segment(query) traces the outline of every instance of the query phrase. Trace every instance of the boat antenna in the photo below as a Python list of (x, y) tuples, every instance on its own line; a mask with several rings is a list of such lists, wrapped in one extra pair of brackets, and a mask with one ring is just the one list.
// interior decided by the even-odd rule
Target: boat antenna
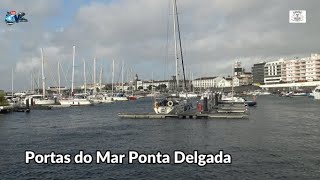
[(178, 12), (176, 0), (174, 0), (175, 9), (176, 15), (177, 28), (178, 32), (179, 45), (180, 49), (181, 60), (182, 62), (183, 76), (184, 80), (183, 78), (184, 84), (184, 90), (186, 90), (186, 79), (185, 75), (184, 62), (183, 58), (182, 45), (181, 38), (180, 27), (179, 23)]

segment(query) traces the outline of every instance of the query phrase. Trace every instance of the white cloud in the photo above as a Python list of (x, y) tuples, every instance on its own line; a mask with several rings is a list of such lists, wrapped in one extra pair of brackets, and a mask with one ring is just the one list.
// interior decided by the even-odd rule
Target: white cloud
[[(81, 63), (80, 59), (90, 60), (94, 57), (104, 60), (106, 64), (111, 65), (111, 59), (124, 60), (127, 66), (138, 72), (143, 78), (149, 78), (152, 71), (156, 76), (161, 77), (165, 70), (168, 74), (174, 74), (173, 44), (172, 29), (172, 10), (168, 5), (168, 1), (150, 0), (124, 0), (108, 3), (100, 1), (82, 5), (75, 13), (70, 15), (72, 21), (67, 25), (58, 25), (54, 28), (48, 30), (44, 25), (46, 20), (60, 15), (59, 13), (64, 10), (61, 1), (40, 0), (29, 2), (22, 2), (15, 0), (4, 0), (0, 5), (1, 10), (10, 7), (28, 12), (28, 17), (34, 22), (8, 27), (0, 27), (0, 47), (3, 52), (0, 56), (1, 65), (15, 66), (20, 75), (22, 85), (26, 67), (31, 68), (39, 68), (40, 58), (40, 47), (44, 47), (47, 63), (52, 73), (56, 72), (56, 64), (58, 60), (64, 62), (66, 70), (70, 67), (73, 44), (77, 46), (76, 56), (77, 64)], [(228, 0), (203, 0), (199, 1), (187, 0), (179, 0), (178, 6), (185, 62), (188, 68), (198, 75), (205, 74), (217, 75), (230, 74), (230, 67), (235, 59), (241, 59), (246, 68), (250, 70), (250, 64), (275, 57), (288, 56), (295, 54), (307, 55), (312, 52), (319, 52), (319, 45), (318, 30), (320, 24), (317, 19), (320, 15), (318, 9), (320, 2), (313, 0), (306, 2), (295, 0), (291, 1), (287, 0), (282, 1)], [(307, 24), (292, 25), (288, 23), (288, 13), (290, 9), (307, 9)], [(167, 54), (167, 37), (168, 41), (169, 56)], [(3, 68), (0, 68), (0, 73), (4, 72)], [(169, 22), (170, 28), (166, 27)], [(110, 70), (109, 65), (106, 71)]]
[(32, 71), (30, 70), (36, 69), (40, 69), (41, 67), (41, 59), (39, 58), (34, 57), (29, 60), (19, 61), (16, 65), (16, 69), (14, 70), (18, 73), (29, 73)]

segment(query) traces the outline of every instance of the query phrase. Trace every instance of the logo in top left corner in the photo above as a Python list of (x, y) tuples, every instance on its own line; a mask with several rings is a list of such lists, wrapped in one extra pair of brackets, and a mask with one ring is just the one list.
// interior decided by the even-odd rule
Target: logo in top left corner
[(290, 10), (289, 13), (289, 23), (306, 23), (306, 10)]

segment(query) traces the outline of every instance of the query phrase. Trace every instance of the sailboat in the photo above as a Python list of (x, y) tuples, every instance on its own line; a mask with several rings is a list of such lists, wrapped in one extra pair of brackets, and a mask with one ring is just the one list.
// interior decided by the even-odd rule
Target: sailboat
[[(50, 98), (46, 96), (45, 82), (44, 65), (44, 61), (43, 48), (41, 48), (41, 60), (42, 68), (41, 66), (42, 78), (42, 95), (39, 94), (33, 95), (28, 96), (30, 103), (36, 105), (51, 105), (55, 104), (55, 100)], [(31, 100), (33, 101), (32, 103)], [(26, 102), (26, 99), (25, 100)]]
[(319, 100), (320, 100), (320, 86), (317, 86), (313, 91), (313, 93), (314, 99)]
[(94, 76), (93, 74), (94, 80), (94, 88), (93, 92), (94, 94), (89, 96), (88, 99), (92, 100), (94, 104), (108, 103), (112, 103), (113, 102), (113, 98), (109, 96), (108, 95), (101, 92), (102, 84), (102, 66), (101, 64), (100, 73), (99, 88), (99, 92), (96, 92), (96, 59), (94, 59)]
[[(191, 102), (189, 100), (187, 95), (186, 94), (186, 98), (184, 98), (177, 96), (171, 96), (164, 98), (155, 99), (154, 108), (155, 113), (158, 114), (179, 114), (190, 110), (193, 109)], [(183, 73), (183, 85), (185, 92), (186, 90), (186, 81), (184, 67), (183, 55), (182, 50), (180, 33), (179, 20), (177, 10), (177, 5), (176, 0), (173, 0), (173, 24), (174, 36), (175, 50), (176, 70), (177, 88), (177, 92), (179, 92), (179, 84), (178, 61), (178, 57), (179, 55), (177, 53), (178, 49), (178, 45), (179, 45), (180, 55)], [(178, 34), (179, 44), (176, 37), (176, 36), (178, 32)]]
[[(114, 84), (114, 61), (113, 59), (112, 78), (112, 95), (113, 101), (127, 101), (129, 100), (127, 96), (124, 95), (124, 93), (120, 93), (114, 94), (114, 86), (113, 88)], [(122, 91), (123, 89), (123, 62), (122, 64)]]
[(242, 104), (243, 103), (244, 105), (251, 106), (255, 106), (257, 104), (256, 101), (249, 101), (244, 98), (240, 97), (238, 97), (234, 96), (234, 85), (233, 80), (234, 82), (234, 68), (232, 65), (232, 71), (231, 86), (232, 90), (231, 88), (231, 94), (227, 95), (227, 96), (223, 94), (222, 95), (221, 102), (219, 103), (229, 103), (233, 104), (234, 103), (238, 103)]
[(74, 73), (75, 51), (75, 46), (73, 46), (73, 55), (72, 72), (72, 79), (71, 96), (68, 98), (64, 99), (60, 99), (59, 101), (61, 105), (66, 106), (80, 106), (87, 105), (91, 105), (94, 103), (90, 100), (86, 99), (86, 96), (81, 94), (74, 94)]

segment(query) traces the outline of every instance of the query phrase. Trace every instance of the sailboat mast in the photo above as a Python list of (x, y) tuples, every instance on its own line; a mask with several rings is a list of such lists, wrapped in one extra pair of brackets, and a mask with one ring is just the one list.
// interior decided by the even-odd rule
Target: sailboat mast
[(122, 92), (124, 92), (124, 69), (123, 71), (124, 65), (124, 61), (122, 61)]
[(94, 67), (93, 78), (93, 85), (94, 83), (93, 88), (93, 92), (96, 92), (96, 58), (94, 58), (94, 62), (93, 63)]
[(180, 53), (182, 64), (184, 85), (184, 90), (186, 90), (186, 80), (184, 66), (183, 54), (182, 49), (181, 35), (180, 30), (179, 20), (178, 15), (178, 11), (177, 7), (176, 0), (174, 0), (175, 11), (176, 19), (178, 33), (179, 45), (180, 49)]
[(191, 80), (192, 88), (193, 94), (194, 92), (194, 82), (193, 84), (194, 80), (194, 76), (193, 71), (191, 75), (192, 77), (192, 82)]
[(173, 3), (173, 26), (174, 36), (175, 52), (176, 69), (176, 78), (177, 88), (175, 89), (179, 90), (179, 79), (178, 64), (177, 45), (176, 30), (176, 16), (175, 18), (176, 14), (175, 1)]
[(112, 94), (114, 91), (114, 61), (113, 59), (112, 68)]
[(101, 63), (100, 71), (99, 84), (99, 90), (101, 93), (102, 79), (102, 72), (103, 74), (102, 70), (103, 72), (102, 65)]
[(154, 80), (153, 71), (152, 73), (152, 93), (154, 96), (154, 87), (153, 89), (154, 84)]
[(37, 93), (40, 94), (40, 69), (38, 73), (37, 86)]
[(202, 77), (200, 77), (200, 94), (202, 94)]
[[(133, 97), (133, 90), (134, 92), (133, 87), (133, 81), (134, 83), (133, 78), (133, 71), (131, 67), (130, 72), (130, 79), (132, 80), (131, 87), (132, 95)], [(131, 78), (132, 78), (133, 79), (131, 79)]]
[(234, 66), (232, 63), (232, 70), (231, 83), (232, 88), (231, 93), (232, 97), (234, 97), (234, 86), (233, 82), (234, 76)]
[(83, 62), (84, 74), (84, 91), (86, 95), (87, 93), (87, 88), (86, 75), (86, 64), (84, 59), (83, 58)]
[(75, 56), (75, 46), (73, 46), (73, 55), (72, 70), (72, 81), (71, 92), (72, 97), (74, 93), (74, 70)]
[(43, 98), (45, 98), (45, 83), (44, 68), (44, 61), (43, 48), (41, 48), (41, 52), (42, 66), (42, 84)]
[(31, 90), (33, 93), (33, 72), (31, 72)]
[(12, 79), (11, 84), (11, 94), (13, 100), (13, 94), (14, 96), (13, 89), (13, 76), (14, 72), (13, 74), (13, 67), (12, 70), (12, 77), (11, 81)]
[(59, 96), (61, 93), (61, 87), (60, 74), (60, 63), (58, 60), (58, 90)]

